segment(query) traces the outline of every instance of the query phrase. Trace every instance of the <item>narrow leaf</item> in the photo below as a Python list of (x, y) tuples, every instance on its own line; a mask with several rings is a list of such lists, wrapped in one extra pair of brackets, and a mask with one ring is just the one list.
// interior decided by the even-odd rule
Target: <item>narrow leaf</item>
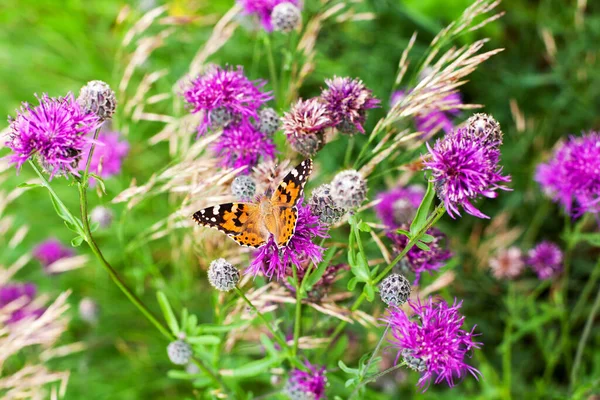
[(191, 344), (198, 345), (215, 345), (220, 344), (221, 340), (218, 336), (210, 335), (201, 335), (203, 336), (199, 336), (187, 337), (185, 340)]
[(418, 241), (417, 243), (416, 241), (416, 246), (420, 249), (426, 251), (430, 251), (430, 247), (428, 246), (424, 243), (420, 241)]
[(427, 190), (421, 203), (419, 206), (417, 213), (411, 224), (410, 229), (411, 235), (416, 235), (419, 231), (425, 227), (431, 206), (433, 202), (435, 195), (435, 191), (433, 185), (433, 181), (429, 180)]
[(157, 298), (164, 317), (167, 323), (173, 334), (177, 335), (181, 332), (175, 315), (166, 296), (163, 292), (159, 291), (157, 293)]

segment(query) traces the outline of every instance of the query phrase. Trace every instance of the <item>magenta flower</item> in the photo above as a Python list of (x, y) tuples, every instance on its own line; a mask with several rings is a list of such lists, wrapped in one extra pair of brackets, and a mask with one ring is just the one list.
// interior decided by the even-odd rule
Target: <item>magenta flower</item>
[(191, 113), (197, 113), (202, 112), (202, 119), (198, 129), (199, 135), (203, 135), (214, 120), (219, 120), (219, 125), (225, 125), (230, 122), (237, 121), (251, 117), (258, 119), (257, 111), (264, 104), (273, 98), (270, 92), (261, 92), (266, 82), (262, 80), (250, 81), (245, 75), (242, 67), (238, 65), (237, 69), (216, 67), (193, 80), (190, 86), (183, 91), (184, 100), (191, 106)]
[(528, 254), (527, 263), (538, 276), (539, 280), (544, 280), (552, 278), (558, 275), (562, 271), (563, 253), (557, 245), (548, 241), (543, 241), (530, 250)]
[(14, 153), (10, 158), (11, 162), (15, 163), (18, 170), (31, 157), (36, 156), (45, 170), (50, 174), (50, 179), (56, 175), (71, 173), (77, 175), (77, 167), (83, 148), (90, 139), (89, 134), (93, 132), (98, 125), (99, 121), (96, 115), (90, 112), (84, 112), (75, 100), (70, 92), (66, 97), (51, 98), (45, 93), (41, 98), (37, 97), (40, 105), (33, 107), (24, 102), (15, 119), (9, 119), (11, 133), (7, 145)]
[(33, 255), (45, 268), (49, 266), (55, 262), (61, 259), (73, 256), (75, 254), (71, 248), (64, 246), (61, 242), (56, 239), (49, 239), (37, 245), (33, 251)]
[(587, 212), (596, 213), (600, 212), (600, 134), (596, 132), (589, 132), (580, 137), (571, 136), (567, 141), (559, 146), (555, 151), (552, 158), (546, 163), (540, 164), (537, 169), (535, 179), (542, 187), (545, 193), (556, 202), (560, 202), (568, 213), (579, 216)]
[[(129, 151), (129, 145), (127, 141), (119, 141), (120, 135), (116, 132), (101, 132), (96, 141), (96, 145), (92, 157), (89, 171), (103, 178), (107, 178), (119, 174), (121, 170), (123, 160), (127, 155)], [(82, 154), (84, 155), (80, 160), (79, 165), (79, 169), (83, 170), (85, 169), (88, 156), (92, 143), (90, 142), (86, 145)], [(92, 177), (90, 182), (94, 182)]]
[(424, 189), (416, 185), (405, 187), (398, 187), (379, 194), (378, 198), (380, 201), (375, 207), (375, 211), (380, 220), (390, 229), (397, 228), (404, 224), (410, 224), (414, 217), (424, 195)]
[(481, 196), (492, 198), (497, 196), (496, 190), (511, 190), (501, 184), (505, 182), (510, 182), (510, 176), (502, 176), (502, 168), (499, 164), (500, 158), (499, 148), (485, 144), (483, 140), (469, 136), (466, 128), (461, 128), (437, 140), (433, 148), (428, 143), (429, 156), (424, 163), (426, 169), (431, 171), (438, 196), (444, 203), (449, 215), (454, 219), (456, 214), (460, 216), (459, 206), (463, 208), (467, 213), (480, 218), (489, 218), (475, 207), (471, 202)]
[(438, 384), (444, 381), (452, 388), (455, 384), (455, 378), (462, 379), (469, 373), (477, 379), (481, 373), (475, 368), (465, 363), (465, 356), (473, 349), (478, 349), (483, 344), (473, 341), (475, 326), (470, 332), (462, 329), (464, 318), (459, 312), (462, 302), (454, 302), (453, 306), (449, 306), (443, 299), (435, 303), (430, 296), (426, 304), (410, 301), (408, 302), (414, 314), (413, 318), (409, 318), (404, 311), (397, 307), (390, 307), (390, 314), (388, 318), (383, 320), (390, 325), (393, 337), (389, 342), (398, 349), (398, 356), (395, 363), (402, 354), (406, 362), (422, 373), (418, 385), (425, 391), (431, 383)]
[(262, 26), (267, 32), (271, 32), (273, 28), (271, 16), (273, 10), (278, 4), (285, 3), (291, 3), (299, 7), (300, 5), (298, 0), (238, 0), (238, 2), (242, 7), (245, 14), (252, 15), (256, 15), (260, 20)]
[(27, 317), (32, 317), (37, 318), (43, 314), (45, 310), (44, 309), (32, 307), (31, 304), (36, 295), (37, 290), (35, 284), (31, 283), (26, 283), (22, 284), (11, 284), (0, 287), (0, 310), (11, 303), (18, 300), (18, 308), (14, 308), (8, 320), (4, 321), (7, 324), (11, 324), (19, 321)]
[(275, 156), (276, 149), (272, 138), (261, 132), (251, 123), (246, 118), (239, 123), (228, 125), (214, 145), (213, 149), (220, 160), (222, 166), (234, 168), (246, 167), (246, 172), (250, 172), (251, 168), (257, 165), (261, 158), (266, 161), (273, 159)]
[[(442, 129), (448, 134), (454, 129), (454, 125), (452, 121), (452, 117), (457, 115), (461, 109), (452, 107), (462, 105), (461, 95), (458, 93), (452, 93), (442, 99), (436, 107), (429, 107), (414, 117), (416, 128), (427, 137), (438, 129)], [(390, 103), (392, 107), (400, 101), (405, 95), (405, 91), (397, 91), (392, 94)]]
[(255, 255), (254, 259), (246, 270), (246, 272), (255, 276), (261, 273), (270, 279), (274, 277), (279, 280), (285, 277), (289, 267), (293, 264), (300, 268), (307, 262), (313, 262), (317, 265), (322, 259), (325, 249), (312, 241), (317, 237), (324, 238), (328, 237), (327, 232), (327, 227), (320, 222), (318, 217), (311, 214), (310, 210), (310, 206), (298, 203), (298, 218), (295, 233), (286, 247), (278, 248), (272, 234), (267, 244), (261, 247)]
[(309, 371), (308, 372), (295, 368), (290, 372), (290, 376), (286, 384), (284, 391), (290, 399), (305, 399), (320, 400), (325, 398), (325, 389), (327, 382), (325, 367), (321, 367), (305, 362), (305, 364)]
[(366, 119), (366, 111), (369, 109), (380, 107), (380, 100), (373, 97), (372, 91), (367, 88), (360, 79), (356, 79), (335, 77), (324, 81), (328, 87), (322, 92), (321, 97), (326, 104), (328, 110), (334, 120), (335, 126), (341, 133), (354, 134), (358, 132), (365, 133), (363, 125)]
[[(443, 267), (447, 261), (453, 256), (452, 252), (446, 249), (446, 236), (436, 228), (430, 228), (426, 233), (434, 238), (430, 243), (426, 243), (430, 250), (423, 250), (414, 245), (407, 253), (402, 262), (410, 270), (415, 273), (415, 279), (412, 284), (416, 287), (419, 283), (422, 273), (427, 272), (431, 275), (436, 271)], [(407, 236), (393, 232), (389, 232), (388, 237), (392, 240), (394, 251), (398, 254), (405, 248), (409, 241)], [(403, 225), (401, 228), (408, 230), (408, 225)]]

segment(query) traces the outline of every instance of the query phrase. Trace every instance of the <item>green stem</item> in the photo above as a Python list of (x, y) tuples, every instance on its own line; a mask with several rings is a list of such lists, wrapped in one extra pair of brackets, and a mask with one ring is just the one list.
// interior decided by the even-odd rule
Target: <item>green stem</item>
[(514, 304), (515, 296), (514, 285), (510, 281), (508, 289), (508, 297), (509, 313), (504, 333), (504, 340), (506, 344), (503, 350), (503, 358), (502, 356), (503, 368), (504, 394), (507, 399), (511, 399), (511, 385), (512, 387), (511, 379), (512, 375), (511, 374), (511, 339), (513, 328), (513, 323), (512, 308)]
[(579, 370), (581, 363), (584, 350), (589, 336), (592, 329), (593, 322), (600, 307), (600, 290), (599, 288), (594, 304), (585, 324), (584, 330), (579, 341), (576, 354), (575, 360), (570, 379), (570, 391), (572, 391), (577, 379), (577, 374)]
[(359, 384), (358, 389), (363, 386), (371, 382), (373, 382), (377, 380), (381, 377), (402, 367), (406, 365), (405, 364), (404, 361), (400, 363), (377, 374)]
[[(391, 325), (387, 324), (385, 329), (380, 338), (371, 356), (364, 369), (364, 374), (367, 374), (373, 361), (378, 353)], [(362, 382), (365, 376), (361, 375), (358, 382), (356, 387), (353, 391), (349, 398), (349, 399), (353, 399), (358, 393)]]
[(570, 318), (570, 322), (572, 323), (578, 320), (583, 311), (583, 307), (586, 305), (588, 297), (589, 297), (596, 283), (600, 277), (600, 261), (598, 261), (586, 283), (575, 305), (572, 309)]
[(278, 81), (275, 63), (273, 55), (272, 46), (270, 38), (267, 33), (263, 33), (263, 40), (265, 45), (268, 64), (270, 76), (271, 78), (271, 82), (274, 92), (276, 98), (275, 101), (278, 105), (282, 101), (279, 91)]
[(302, 285), (299, 280), (296, 266), (297, 265), (293, 264), (293, 277), (295, 282), (296, 288), (296, 300), (295, 311), (294, 334), (292, 353), (292, 357), (296, 358), (297, 354), (299, 338), (301, 333), (301, 319), (302, 297)]

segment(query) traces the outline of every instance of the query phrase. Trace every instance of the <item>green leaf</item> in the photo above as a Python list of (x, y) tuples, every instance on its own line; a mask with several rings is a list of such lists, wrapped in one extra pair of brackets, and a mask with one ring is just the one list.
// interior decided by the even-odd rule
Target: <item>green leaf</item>
[(359, 230), (363, 232), (371, 232), (371, 228), (366, 222), (362, 221), (361, 221), (358, 226)]
[(397, 229), (396, 233), (404, 235), (410, 238), (411, 236), (410, 232), (406, 230), (402, 229)]
[(338, 363), (339, 368), (345, 372), (349, 374), (356, 375), (358, 374), (359, 370), (355, 368), (351, 368), (347, 366), (346, 365), (342, 360), (339, 360)]
[(203, 336), (199, 336), (187, 337), (185, 340), (191, 344), (198, 345), (215, 345), (220, 344), (221, 340), (218, 336), (210, 335), (201, 335)]
[(271, 356), (275, 356), (279, 353), (278, 352), (272, 340), (267, 335), (263, 334), (260, 335), (260, 340), (263, 345), (267, 351)]
[(434, 236), (427, 234), (423, 234), (420, 239), (421, 242), (426, 243), (430, 243), (434, 241), (435, 240)]
[(435, 196), (435, 191), (433, 185), (433, 181), (429, 180), (427, 190), (423, 199), (419, 207), (416, 215), (411, 224), (410, 228), (410, 232), (413, 237), (415, 235), (426, 226), (427, 219)]
[(106, 194), (106, 190), (104, 180), (99, 176), (93, 173), (89, 173), (89, 176), (94, 178), (96, 180), (100, 187), (102, 192), (105, 194)]
[(424, 243), (420, 241), (418, 241), (414, 244), (420, 249), (426, 251), (430, 251), (430, 247), (428, 246)]
[(66, 227), (73, 232), (79, 234), (80, 232), (76, 226), (71, 222), (67, 220), (65, 220), (63, 221)]
[(359, 282), (357, 278), (355, 277), (354, 277), (350, 279), (347, 285), (348, 290), (353, 291), (356, 287), (358, 282)]
[(83, 243), (84, 239), (82, 236), (77, 236), (71, 240), (71, 246), (74, 247), (78, 247)]
[(364, 292), (368, 301), (371, 302), (374, 300), (375, 296), (375, 292), (374, 288), (371, 284), (367, 283), (363, 288), (363, 292)]
[(188, 332), (189, 334), (188, 327), (188, 318), (189, 314), (187, 308), (183, 308), (181, 314), (180, 322), (181, 326), (181, 330), (187, 334)]
[(310, 291), (315, 284), (319, 281), (325, 272), (337, 250), (337, 247), (333, 247), (328, 249), (323, 259), (319, 264), (316, 270), (311, 273), (305, 282), (305, 290)]
[(100, 225), (99, 222), (94, 222), (90, 224), (90, 231), (93, 232), (97, 231)]
[(262, 360), (247, 362), (235, 367), (235, 368), (228, 371), (227, 377), (243, 378), (252, 377), (259, 375), (266, 372), (273, 366), (280, 363), (280, 359), (270, 357)]
[(30, 188), (43, 187), (45, 186), (39, 183), (29, 183), (25, 182), (18, 185), (17, 184), (17, 188)]
[(173, 334), (177, 335), (181, 332), (175, 315), (166, 296), (163, 292), (159, 291), (157, 293), (157, 298), (164, 317), (167, 323)]
[(240, 328), (248, 324), (245, 322), (239, 322), (241, 323), (236, 323), (228, 325), (221, 325), (203, 324), (199, 326), (199, 331), (203, 333), (225, 333), (237, 328)]
[(580, 234), (576, 236), (577, 242), (582, 241), (584, 241), (595, 247), (600, 247), (600, 233), (583, 233), (585, 234)]

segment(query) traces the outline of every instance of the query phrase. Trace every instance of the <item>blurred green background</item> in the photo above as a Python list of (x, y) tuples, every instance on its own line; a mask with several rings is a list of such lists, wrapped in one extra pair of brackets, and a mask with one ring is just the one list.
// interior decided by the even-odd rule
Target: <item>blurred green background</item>
[[(532, 178), (535, 167), (561, 137), (600, 127), (600, 52), (600, 2), (567, 0), (506, 0), (499, 6), (507, 15), (478, 32), (461, 38), (465, 43), (486, 36), (491, 39), (486, 49), (500, 47), (506, 50), (482, 65), (461, 92), (465, 102), (479, 103), (501, 123), (506, 136), (503, 151), (505, 171), (513, 177), (512, 191), (482, 204), (482, 211), (489, 215), (506, 214), (509, 225), (530, 232), (529, 242), (545, 238), (560, 242), (563, 219), (557, 207), (544, 199)], [(179, 0), (165, 3), (157, 1), (3, 0), (0, 6), (0, 110), (11, 116), (22, 101), (35, 102), (34, 92), (57, 96), (78, 89), (89, 80), (98, 79), (117, 87), (125, 66), (120, 44), (135, 19), (154, 6), (166, 3), (170, 15), (182, 18), (171, 37), (141, 66), (141, 73), (167, 68), (169, 74), (158, 83), (157, 91), (167, 91), (184, 74), (195, 52), (208, 39), (212, 26), (182, 17), (223, 15), (233, 4), (228, 0)], [(193, 398), (190, 383), (167, 378), (170, 366), (161, 336), (132, 307), (93, 260), (86, 268), (57, 276), (46, 276), (34, 261), (20, 272), (18, 280), (34, 280), (43, 291), (54, 295), (72, 288), (73, 322), (63, 342), (84, 341), (88, 349), (53, 362), (53, 368), (72, 370), (67, 399), (92, 399)], [(425, 395), (417, 394), (414, 375), (405, 383), (398, 382), (399, 398), (567, 398), (568, 364), (561, 362), (545, 377), (546, 357), (536, 346), (536, 334), (555, 328), (555, 321), (535, 322), (543, 307), (507, 317), (503, 286), (491, 277), (486, 265), (479, 264), (470, 245), (474, 232), (481, 232), (491, 223), (466, 216), (458, 221), (444, 220), (441, 228), (451, 236), (458, 278), (446, 294), (465, 299), (463, 310), (469, 324), (478, 324), (485, 347), (474, 357), (485, 378), (479, 383), (469, 377), (456, 388), (432, 387)], [(111, 261), (149, 304), (156, 308), (155, 290), (165, 291), (177, 309), (185, 305), (203, 320), (210, 320), (212, 311), (199, 294), (206, 288), (205, 277), (194, 257), (171, 262), (169, 240), (159, 240), (130, 252), (121, 251), (130, 239), (174, 209), (164, 196), (151, 199), (127, 213), (122, 204), (110, 205), (110, 200), (128, 186), (132, 178), (143, 184), (154, 172), (171, 162), (166, 144), (151, 146), (147, 142), (163, 125), (145, 121), (134, 123), (117, 118), (117, 123), (128, 124), (131, 151), (121, 175), (106, 182), (108, 194), (91, 200), (93, 204), (107, 204), (116, 211), (117, 223), (99, 234), (100, 244)], [(414, 30), (419, 32), (413, 58), (418, 59), (438, 31), (454, 19), (472, 2), (465, 0), (365, 0), (357, 9), (376, 14), (373, 20), (324, 26), (317, 45), (317, 68), (300, 91), (304, 97), (317, 95), (324, 79), (336, 75), (360, 77), (387, 106), (400, 55)], [(28, 224), (32, 228), (22, 247), (4, 250), (0, 260), (6, 266), (46, 237), (58, 237), (67, 244), (72, 237), (55, 215), (45, 192), (38, 189), (25, 193), (4, 212), (15, 216), (15, 225)], [(255, 33), (239, 28), (229, 42), (208, 61), (220, 64), (251, 66)], [(600, 334), (593, 334), (576, 398), (585, 398), (598, 391), (600, 371)], [(584, 247), (577, 255), (570, 288), (576, 293), (586, 280), (599, 252)], [(85, 296), (95, 299), (102, 308), (98, 325), (88, 326), (75, 315), (78, 301)], [(507, 369), (503, 336), (506, 318), (512, 318), (517, 329), (534, 320), (512, 343), (512, 357)], [(32, 174), (26, 165), (20, 175), (9, 178), (0, 189), (8, 192)], [(73, 187), (57, 180), (56, 185), (72, 208), (77, 206)], [(260, 64), (253, 78), (268, 77), (268, 66)], [(330, 171), (340, 168), (321, 155), (318, 160)], [(385, 113), (380, 109), (370, 114), (369, 128)], [(573, 351), (584, 321), (574, 324)], [(318, 11), (318, 0), (306, 0), (308, 13)], [(506, 392), (503, 375), (512, 375), (511, 391)], [(116, 22), (125, 6), (129, 13), (126, 21)], [(537, 284), (531, 277), (523, 286), (532, 288)], [(173, 111), (167, 104), (162, 111), (167, 114)], [(371, 183), (382, 188), (380, 180)], [(76, 251), (89, 252), (84, 246)], [(534, 223), (535, 231), (526, 230)]]

